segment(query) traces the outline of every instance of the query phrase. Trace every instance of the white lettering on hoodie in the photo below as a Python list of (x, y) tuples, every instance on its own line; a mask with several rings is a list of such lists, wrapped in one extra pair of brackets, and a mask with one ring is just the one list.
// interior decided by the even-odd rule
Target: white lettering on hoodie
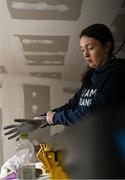
[(82, 106), (90, 106), (91, 104), (92, 98), (96, 95), (97, 89), (85, 89), (81, 94), (80, 100), (79, 101), (79, 105)]

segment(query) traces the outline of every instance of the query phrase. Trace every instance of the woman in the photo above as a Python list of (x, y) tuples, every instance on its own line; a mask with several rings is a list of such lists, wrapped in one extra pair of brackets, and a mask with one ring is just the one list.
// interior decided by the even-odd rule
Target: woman
[(82, 80), (82, 87), (68, 103), (61, 107), (48, 112), (46, 116), (47, 122), (50, 124), (58, 124), (69, 125), (76, 122), (87, 115), (91, 115), (92, 113), (101, 111), (107, 108), (112, 108), (118, 106), (122, 106), (125, 102), (125, 85), (121, 81), (125, 74), (124, 72), (125, 64), (125, 60), (121, 59), (117, 59), (113, 56), (114, 44), (114, 40), (111, 32), (108, 27), (102, 24), (95, 24), (88, 27), (81, 32), (80, 37), (80, 46), (85, 60), (89, 66), (88, 70), (84, 76)]
[[(125, 102), (125, 84), (121, 83), (123, 78), (125, 75), (124, 68), (125, 70), (125, 60), (121, 59), (117, 59), (113, 56), (114, 46), (114, 40), (111, 32), (108, 27), (103, 24), (93, 24), (83, 30), (80, 35), (80, 47), (84, 57), (84, 59), (88, 65), (88, 69), (86, 73), (82, 79), (82, 85), (80, 89), (76, 93), (73, 98), (69, 100), (66, 104), (58, 108), (52, 110), (44, 114), (40, 114), (41, 117), (45, 115), (48, 124), (52, 125), (61, 124), (69, 126), (72, 124), (76, 123), (79, 119), (83, 119), (85, 116), (93, 114), (109, 108), (117, 107), (122, 106)], [(19, 120), (14, 121), (23, 123), (20, 125), (13, 125), (7, 126), (3, 129), (14, 128), (14, 129), (4, 134), (10, 134), (15, 133), (13, 136), (9, 137), (9, 139), (18, 135), (20, 131), (24, 130), (24, 129), (31, 132), (40, 126), (42, 121), (40, 120), (34, 120), (30, 121), (26, 120)]]

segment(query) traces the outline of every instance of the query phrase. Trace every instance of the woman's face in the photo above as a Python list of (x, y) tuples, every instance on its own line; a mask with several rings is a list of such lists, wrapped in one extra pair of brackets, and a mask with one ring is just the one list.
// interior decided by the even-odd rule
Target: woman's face
[(83, 55), (89, 66), (91, 68), (95, 69), (105, 63), (105, 62), (108, 58), (108, 52), (110, 48), (106, 45), (103, 47), (101, 43), (99, 42), (101, 41), (99, 41), (94, 38), (89, 37), (85, 36), (81, 37), (80, 41), (80, 45)]

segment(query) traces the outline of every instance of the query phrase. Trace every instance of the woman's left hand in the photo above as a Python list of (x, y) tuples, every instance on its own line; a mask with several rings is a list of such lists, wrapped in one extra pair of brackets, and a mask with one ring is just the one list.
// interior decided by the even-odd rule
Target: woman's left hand
[(48, 113), (47, 111), (46, 119), (48, 123), (49, 124), (51, 124), (49, 125), (53, 124), (53, 117), (56, 112), (49, 111)]

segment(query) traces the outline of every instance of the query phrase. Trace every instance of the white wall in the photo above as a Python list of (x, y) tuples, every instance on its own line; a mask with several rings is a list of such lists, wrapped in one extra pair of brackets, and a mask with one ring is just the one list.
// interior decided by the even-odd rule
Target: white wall
[[(51, 107), (49, 108), (59, 107), (57, 106), (62, 105), (69, 96), (72, 96), (72, 94), (65, 94), (63, 91), (63, 87), (66, 87), (77, 88), (81, 85), (79, 83), (67, 82), (63, 82), (59, 80), (48, 79), (34, 78), (29, 77), (9, 76), (5, 75), (4, 77), (3, 75), (2, 94), (2, 106), (3, 122), (3, 126), (14, 123), (13, 122), (13, 119), (18, 118), (24, 118), (24, 101), (23, 86), (24, 82), (25, 84), (40, 85), (45, 85), (50, 86), (50, 97)], [(5, 161), (13, 155), (14, 155), (15, 151), (15, 147), (16, 143), (15, 139), (9, 140), (8, 140), (6, 136), (3, 135), (5, 132), (6, 131), (2, 132), (3, 144), (3, 157), (4, 161)], [(55, 129), (51, 129), (50, 134), (47, 136), (53, 135), (55, 131), (60, 131), (64, 128), (63, 127), (57, 126), (53, 128)]]

